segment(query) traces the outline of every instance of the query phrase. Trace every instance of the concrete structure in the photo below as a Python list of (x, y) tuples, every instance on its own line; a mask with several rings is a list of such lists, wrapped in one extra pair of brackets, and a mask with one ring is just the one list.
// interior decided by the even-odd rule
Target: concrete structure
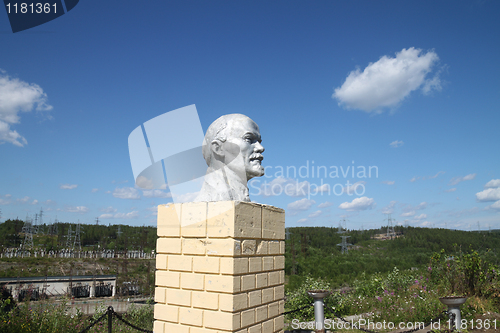
[(116, 285), (116, 275), (107, 275), (93, 276), (59, 276), (37, 277), (4, 278), (0, 278), (0, 286), (7, 288), (16, 300), (22, 291), (35, 290), (39, 292), (40, 294), (45, 293), (48, 297), (68, 294), (70, 286), (74, 288), (80, 286), (84, 287), (88, 286), (90, 290), (90, 297), (95, 297), (95, 287), (107, 286), (113, 289), (111, 297), (115, 295)]
[(174, 332), (179, 333), (221, 333), (226, 332), (249, 333), (261, 333), (283, 332), (284, 290), (285, 215), (283, 210), (275, 207), (247, 202), (231, 201), (219, 201), (161, 205), (158, 208), (158, 234), (156, 266), (155, 314), (154, 333)]

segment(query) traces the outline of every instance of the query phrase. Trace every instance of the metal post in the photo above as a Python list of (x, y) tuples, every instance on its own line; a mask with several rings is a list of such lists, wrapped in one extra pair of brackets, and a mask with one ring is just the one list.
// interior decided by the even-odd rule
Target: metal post
[(108, 333), (112, 333), (112, 321), (113, 307), (111, 306), (109, 306), (107, 311), (108, 313)]
[(330, 291), (322, 290), (315, 290), (313, 291), (308, 291), (308, 295), (312, 297), (313, 297), (314, 301), (315, 323), (315, 332), (319, 333), (323, 333), (325, 332), (324, 327), (324, 306), (323, 299), (330, 294)]

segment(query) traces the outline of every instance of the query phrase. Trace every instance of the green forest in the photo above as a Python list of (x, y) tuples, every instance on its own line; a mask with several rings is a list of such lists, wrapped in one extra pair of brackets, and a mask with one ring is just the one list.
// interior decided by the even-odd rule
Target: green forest
[[(129, 250), (141, 250), (149, 252), (155, 249), (157, 236), (156, 231), (156, 227), (146, 226), (137, 227), (125, 225), (98, 225), (80, 224), (80, 242), (82, 250), (92, 250), (103, 249), (120, 251)], [(68, 248), (68, 242), (71, 249), (75, 244), (75, 237), (78, 224), (74, 223), (65, 223), (60, 222), (48, 225), (44, 224), (37, 226), (38, 233), (33, 235), (33, 242), (34, 248), (42, 249), (43, 248), (48, 251), (57, 251), (64, 248)], [(14, 220), (8, 220), (0, 224), (0, 234), (4, 236), (0, 238), (0, 252), (5, 248), (20, 248), (26, 238), (23, 229), (24, 221), (16, 219)]]

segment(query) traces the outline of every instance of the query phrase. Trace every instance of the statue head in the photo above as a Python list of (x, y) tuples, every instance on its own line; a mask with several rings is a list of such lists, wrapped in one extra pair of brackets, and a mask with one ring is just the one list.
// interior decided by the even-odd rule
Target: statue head
[(253, 120), (246, 116), (241, 114), (231, 114), (218, 117), (209, 127), (205, 136), (202, 149), (203, 155), (207, 164), (212, 170), (216, 170), (225, 166), (240, 177), (245, 183), (252, 178), (264, 175), (264, 169), (261, 164), (263, 158), (262, 154), (265, 150), (261, 143), (261, 137), (259, 127)]
[(208, 167), (203, 186), (196, 201), (221, 201), (225, 200), (250, 201), (247, 183), (251, 178), (264, 175), (264, 169), (262, 164), (264, 148), (261, 144), (261, 137), (258, 125), (250, 118), (241, 114), (229, 114), (219, 118), (210, 125), (205, 136), (202, 148), (202, 152)]

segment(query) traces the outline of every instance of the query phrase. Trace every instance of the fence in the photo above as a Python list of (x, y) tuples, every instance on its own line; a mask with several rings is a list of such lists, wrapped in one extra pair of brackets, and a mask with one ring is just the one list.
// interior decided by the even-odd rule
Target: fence
[(127, 321), (119, 314), (115, 312), (112, 306), (107, 307), (107, 311), (92, 323), (84, 329), (78, 333), (83, 333), (87, 332), (94, 326), (106, 318), (107, 318), (108, 328), (108, 333), (112, 333), (113, 317), (114, 316), (119, 320), (128, 326), (140, 332), (153, 333), (153, 331), (140, 328), (132, 324)]

